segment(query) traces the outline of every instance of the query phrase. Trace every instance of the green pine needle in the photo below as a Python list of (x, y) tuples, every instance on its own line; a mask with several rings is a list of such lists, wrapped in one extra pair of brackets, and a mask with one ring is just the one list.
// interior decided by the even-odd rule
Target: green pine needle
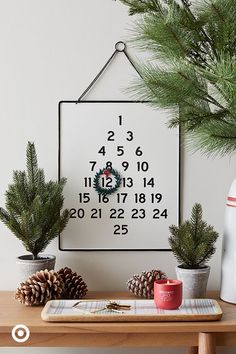
[(158, 1), (154, 0), (122, 0), (120, 1), (126, 5), (130, 6), (129, 13), (130, 15), (146, 13), (147, 12), (158, 12), (162, 11), (162, 7), (160, 5)]

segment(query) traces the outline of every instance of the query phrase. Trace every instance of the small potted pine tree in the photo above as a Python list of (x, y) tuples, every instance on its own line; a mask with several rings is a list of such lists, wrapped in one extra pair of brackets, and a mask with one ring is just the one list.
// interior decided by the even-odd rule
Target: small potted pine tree
[(219, 235), (214, 229), (213, 226), (209, 225), (204, 221), (202, 219), (202, 207), (200, 203), (195, 203), (192, 209), (190, 220), (185, 221), (178, 227), (173, 225), (169, 228), (171, 235), (169, 238), (169, 242), (173, 253), (180, 264), (176, 267), (177, 278), (183, 281), (183, 293), (185, 298), (200, 298), (205, 297), (207, 284), (210, 270), (210, 267), (206, 265), (207, 263), (215, 252), (215, 243)]
[(45, 255), (41, 253), (54, 238), (65, 228), (70, 216), (69, 210), (67, 208), (60, 214), (64, 202), (63, 193), (63, 188), (66, 182), (65, 178), (55, 182), (53, 181), (45, 182), (44, 170), (38, 167), (36, 150), (33, 143), (28, 142), (26, 153), (26, 163), (27, 171), (13, 171), (13, 183), (9, 185), (5, 195), (6, 197), (6, 204), (5, 209), (0, 207), (0, 219), (23, 244), (25, 248), (30, 254), (19, 256), (16, 261), (20, 266), (20, 274), (22, 280), (37, 271), (43, 269), (54, 269), (55, 263), (55, 255)]

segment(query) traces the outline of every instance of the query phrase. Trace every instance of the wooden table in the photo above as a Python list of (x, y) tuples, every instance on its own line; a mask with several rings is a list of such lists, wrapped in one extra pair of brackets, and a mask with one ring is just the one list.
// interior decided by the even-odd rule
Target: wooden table
[[(196, 354), (199, 350), (199, 354), (214, 354), (216, 345), (223, 346), (236, 346), (236, 306), (219, 301), (221, 307), (223, 311), (223, 317), (221, 321), (207, 322), (136, 322), (132, 323), (128, 322), (118, 323), (49, 323), (42, 321), (40, 315), (42, 307), (26, 307), (14, 300), (14, 292), (0, 292), (0, 346), (4, 347), (23, 347), (27, 346), (38, 347), (127, 347), (150, 347), (163, 346), (168, 347), (187, 346), (189, 354)], [(30, 337), (25, 343), (18, 343), (14, 341), (11, 335), (12, 328), (18, 324), (25, 324), (30, 330)], [(124, 293), (90, 292), (85, 298), (127, 299), (134, 298), (130, 293)], [(216, 294), (211, 293), (209, 297), (216, 297)]]

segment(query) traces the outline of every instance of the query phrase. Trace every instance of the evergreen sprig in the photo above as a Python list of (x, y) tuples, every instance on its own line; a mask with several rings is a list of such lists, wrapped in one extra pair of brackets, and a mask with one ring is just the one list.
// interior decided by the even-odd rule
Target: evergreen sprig
[(150, 49), (153, 54), (152, 59), (138, 66), (142, 79), (136, 84), (132, 86), (131, 90), (138, 99), (149, 100), (156, 107), (167, 108), (178, 108), (179, 114), (175, 113), (176, 109), (169, 121), (169, 127), (174, 127), (180, 125), (187, 134), (193, 148), (208, 154), (230, 154), (236, 151), (236, 11), (235, 0), (211, 0), (203, 1), (192, 4), (187, 0), (148, 0), (144, 1), (134, 0), (119, 0), (129, 6), (130, 15), (139, 14), (136, 27), (136, 34), (133, 40), (140, 48), (146, 51)]
[(130, 6), (129, 13), (130, 15), (146, 13), (147, 12), (157, 12), (157, 13), (162, 10), (161, 9), (158, 2), (155, 0), (122, 0), (120, 1), (126, 5)]
[(180, 264), (180, 267), (188, 269), (196, 269), (204, 267), (209, 260), (215, 252), (215, 243), (219, 235), (212, 226), (208, 225), (205, 221), (202, 220), (202, 209), (201, 204), (197, 203), (192, 208), (191, 218), (183, 223), (178, 227), (173, 225), (169, 227), (171, 234), (169, 238), (169, 242), (173, 253), (176, 258)]
[(69, 210), (67, 208), (60, 214), (64, 202), (63, 193), (63, 189), (67, 180), (64, 178), (57, 182), (51, 181), (45, 183), (44, 171), (38, 167), (37, 156), (34, 143), (28, 142), (26, 154), (26, 161), (27, 171), (13, 171), (13, 183), (9, 185), (6, 194), (6, 209), (0, 207), (0, 219), (15, 235), (23, 244), (26, 250), (33, 254), (33, 259), (37, 259), (38, 254), (46, 248), (46, 247), (66, 226), (70, 216)]

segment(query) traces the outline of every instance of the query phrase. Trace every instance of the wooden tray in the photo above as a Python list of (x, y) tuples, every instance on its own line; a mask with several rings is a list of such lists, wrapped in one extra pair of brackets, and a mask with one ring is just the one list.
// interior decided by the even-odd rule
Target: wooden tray
[[(108, 300), (54, 300), (48, 301), (41, 313), (41, 317), (44, 321), (53, 322), (121, 322), (130, 321), (134, 322), (145, 321), (209, 321), (220, 320), (222, 316), (222, 311), (217, 301), (212, 299), (185, 299), (179, 309), (175, 310), (163, 310), (156, 308), (154, 300), (113, 300), (120, 304), (130, 305), (132, 309), (123, 311), (120, 313), (109, 310), (103, 310), (96, 313), (89, 312), (103, 308), (108, 304)], [(74, 303), (80, 301), (79, 307), (73, 307)]]

